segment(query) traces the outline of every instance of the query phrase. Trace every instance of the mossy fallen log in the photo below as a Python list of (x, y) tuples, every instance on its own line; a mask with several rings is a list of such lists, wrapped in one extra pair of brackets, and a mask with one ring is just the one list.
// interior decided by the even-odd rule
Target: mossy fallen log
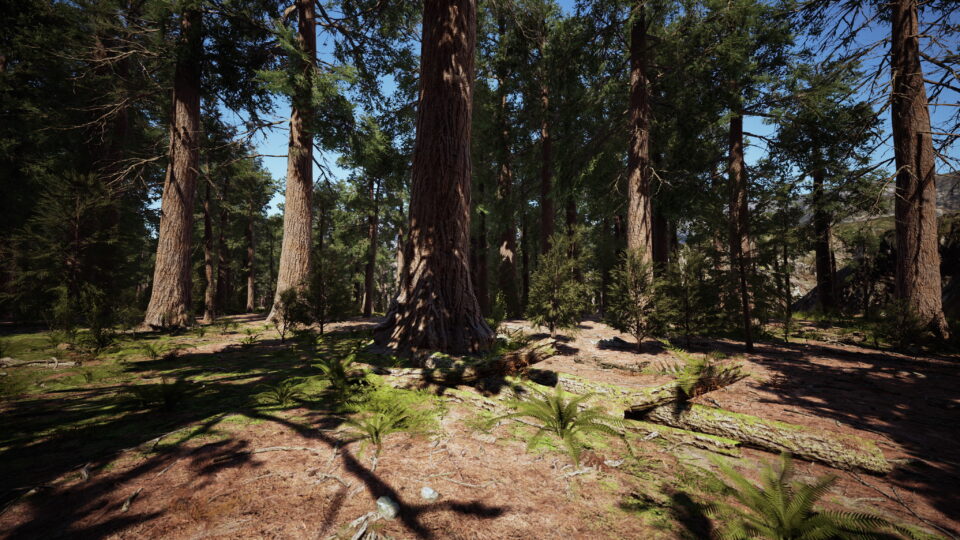
[(687, 445), (735, 457), (740, 457), (740, 442), (735, 440), (713, 435), (636, 420), (625, 420), (624, 425), (628, 438), (637, 438), (645, 440), (660, 438), (674, 445)]
[(878, 474), (888, 474), (894, 466), (886, 459), (874, 442), (857, 436), (825, 431), (820, 429), (764, 419), (758, 417), (695, 404), (685, 404), (681, 406), (670, 404), (656, 407), (645, 412), (642, 418), (649, 422), (740, 441), (743, 445), (773, 452), (788, 452), (802, 459), (823, 463), (840, 470), (861, 470)]
[(429, 358), (425, 368), (372, 368), (375, 373), (390, 378), (390, 384), (397, 387), (416, 388), (428, 387), (433, 385), (447, 387), (474, 383), (490, 377), (503, 377), (525, 373), (530, 366), (547, 359), (556, 354), (556, 341), (552, 338), (545, 338), (529, 344), (515, 351), (508, 352), (502, 356), (482, 359), (441, 357)]

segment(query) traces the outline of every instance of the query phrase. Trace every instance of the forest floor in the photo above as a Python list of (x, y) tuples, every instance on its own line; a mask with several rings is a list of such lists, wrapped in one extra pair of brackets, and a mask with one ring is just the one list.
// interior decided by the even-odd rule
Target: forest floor
[[(710, 538), (716, 524), (705, 516), (703, 503), (724, 498), (726, 492), (707, 451), (654, 438), (591, 438), (579, 470), (555, 443), (527, 444), (533, 428), (505, 420), (492, 429), (483, 424), (488, 416), (452, 391), (433, 394), (443, 413), (432, 435), (395, 434), (387, 438), (379, 458), (356, 441), (325, 398), (314, 366), (255, 317), (235, 317), (221, 324), (178, 336), (150, 335), (121, 341), (82, 365), (0, 367), (0, 538), (351, 538), (358, 529), (349, 524), (375, 510), (378, 497), (389, 496), (401, 507), (398, 519), (370, 521), (368, 530), (395, 538)], [(834, 473), (839, 479), (822, 502), (829, 508), (870, 512), (943, 538), (960, 537), (960, 358), (908, 355), (837, 342), (829, 328), (803, 322), (799, 341), (764, 341), (748, 356), (735, 340), (697, 338), (688, 350), (723, 352), (750, 376), (694, 400), (703, 404), (813, 428), (856, 435), (875, 442), (889, 460), (908, 459), (909, 463), (884, 476), (834, 470), (816, 463), (796, 462), (799, 481)], [(598, 341), (619, 334), (599, 322), (587, 321), (562, 337), (558, 355), (535, 366), (625, 386), (648, 386), (671, 381), (659, 368), (678, 361), (656, 341), (645, 344), (644, 352), (598, 349)], [(19, 360), (78, 359), (51, 334), (2, 327), (3, 355)], [(345, 355), (368, 342), (374, 321), (357, 320), (335, 325), (318, 349), (320, 355)], [(254, 398), (268, 384), (293, 378), (303, 382), (304, 396), (288, 406), (266, 405)], [(751, 479), (775, 455), (745, 448), (731, 463)], [(189, 389), (169, 399), (168, 407), (144, 405), (171, 388), (163, 380), (189, 380)], [(395, 365), (391, 357), (361, 352), (365, 363)], [(503, 327), (537, 333), (525, 321), (507, 321)], [(420, 498), (424, 485), (441, 493), (435, 502)]]

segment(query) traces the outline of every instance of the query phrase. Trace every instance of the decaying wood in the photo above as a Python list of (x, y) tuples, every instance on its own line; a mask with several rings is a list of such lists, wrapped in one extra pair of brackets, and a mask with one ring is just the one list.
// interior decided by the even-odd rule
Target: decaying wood
[(824, 431), (819, 429), (791, 424), (694, 404), (688, 404), (683, 407), (663, 405), (647, 411), (644, 418), (650, 422), (736, 440), (745, 445), (773, 452), (789, 452), (799, 458), (823, 463), (835, 468), (845, 470), (861, 470), (873, 473), (886, 474), (892, 470), (892, 466), (873, 442), (856, 436)]
[(740, 442), (732, 439), (646, 422), (633, 420), (626, 420), (624, 425), (628, 439), (631, 435), (644, 439), (661, 437), (666, 441), (675, 445), (687, 445), (726, 455), (735, 456), (740, 456)]
[(530, 365), (540, 362), (556, 354), (556, 339), (546, 338), (532, 343), (522, 348), (499, 357), (487, 359), (442, 359), (434, 358), (428, 359), (428, 367), (420, 368), (405, 368), (373, 369), (378, 373), (389, 378), (388, 384), (395, 387), (406, 388), (435, 385), (440, 386), (453, 386), (473, 383), (488, 377), (507, 376), (524, 373)]
[(50, 359), (42, 360), (20, 361), (8, 357), (0, 359), (0, 367), (21, 367), (25, 366), (44, 367), (56, 369), (63, 367), (71, 367), (79, 365), (79, 363), (71, 361), (64, 361), (51, 357)]

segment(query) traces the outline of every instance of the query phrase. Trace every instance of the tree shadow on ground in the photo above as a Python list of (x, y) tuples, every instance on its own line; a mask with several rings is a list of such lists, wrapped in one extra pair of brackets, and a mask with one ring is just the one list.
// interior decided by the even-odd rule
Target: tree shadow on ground
[[(957, 358), (941, 356), (910, 358), (896, 353), (819, 343), (759, 343), (751, 358), (775, 374), (767, 380), (748, 379), (746, 383), (770, 394), (759, 402), (775, 405), (784, 410), (828, 420), (837, 425), (865, 431), (868, 438), (879, 440), (881, 450), (889, 455), (895, 444), (908, 454), (908, 463), (899, 465), (885, 479), (898, 489), (916, 492), (956, 523), (960, 521), (960, 500), (955, 495), (960, 475), (960, 411), (956, 388), (960, 387), (960, 366)], [(883, 495), (894, 502), (900, 497), (897, 492), (887, 492)], [(955, 524), (951, 533), (956, 534)]]
[[(138, 479), (145, 481), (157, 478), (176, 462), (184, 459), (204, 482), (214, 482), (216, 473), (226, 468), (257, 464), (245, 442), (231, 437), (195, 447), (186, 447), (184, 443), (222, 434), (216, 428), (224, 419), (233, 415), (276, 423), (333, 448), (340, 445), (340, 455), (349, 473), (361, 481), (372, 499), (387, 494), (401, 505), (400, 519), (411, 533), (422, 538), (435, 537), (421, 519), (427, 513), (444, 510), (490, 519), (506, 513), (507, 507), (490, 507), (474, 501), (446, 501), (420, 505), (405, 501), (395, 489), (341, 446), (345, 442), (319, 429), (317, 425), (301, 424), (269, 413), (252, 400), (266, 382), (319, 375), (316, 369), (288, 349), (261, 350), (255, 347), (214, 353), (188, 353), (172, 358), (127, 362), (124, 375), (144, 387), (157, 387), (159, 376), (193, 380), (190, 391), (179, 397), (174, 408), (144, 407), (129, 390), (130, 384), (100, 386), (27, 397), (4, 404), (0, 425), (0, 502), (5, 512), (12, 504), (25, 505), (28, 519), (5, 524), (0, 512), (0, 533), (12, 538), (100, 538), (161, 516), (157, 513), (137, 513), (117, 502), (116, 486)], [(116, 458), (138, 452), (149, 456), (123, 473), (111, 473), (108, 466)], [(326, 415), (322, 401), (301, 404), (313, 409), (321, 427), (337, 426), (340, 421)], [(323, 519), (334, 521), (338, 514), (333, 511)], [(335, 346), (325, 352), (341, 354)]]

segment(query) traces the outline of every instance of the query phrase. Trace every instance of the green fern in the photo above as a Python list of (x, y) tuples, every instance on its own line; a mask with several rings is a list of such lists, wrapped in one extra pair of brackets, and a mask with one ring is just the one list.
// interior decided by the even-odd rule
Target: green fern
[(579, 467), (579, 460), (583, 447), (580, 436), (592, 433), (601, 433), (611, 435), (620, 435), (616, 428), (622, 425), (622, 421), (607, 414), (599, 407), (580, 408), (594, 394), (587, 394), (567, 399), (558, 385), (552, 394), (533, 389), (535, 395), (526, 400), (514, 402), (516, 412), (493, 419), (490, 423), (509, 418), (530, 418), (542, 424), (527, 444), (532, 446), (541, 434), (549, 433), (559, 438), (567, 449), (576, 466)]
[(257, 395), (258, 400), (263, 403), (268, 403), (286, 407), (293, 405), (296, 400), (305, 397), (299, 382), (293, 379), (287, 379), (274, 384), (267, 384), (259, 386), (265, 390)]
[(355, 429), (350, 433), (362, 441), (361, 451), (368, 442), (375, 446), (375, 456), (379, 457), (382, 450), (383, 440), (392, 433), (414, 430), (411, 413), (405, 406), (395, 403), (364, 414), (356, 418), (348, 419), (345, 423)]
[(349, 397), (356, 388), (363, 378), (361, 373), (352, 366), (356, 360), (356, 353), (352, 353), (342, 359), (332, 356), (323, 356), (315, 366), (321, 371), (321, 378), (329, 382), (328, 391), (337, 398), (343, 400)]
[(713, 360), (717, 357), (712, 354), (701, 356), (694, 355), (678, 348), (668, 347), (669, 351), (676, 357), (683, 361), (683, 366), (665, 366), (661, 368), (660, 373), (675, 375), (678, 390), (685, 399), (689, 399), (701, 394), (732, 384), (746, 376), (737, 365), (731, 366), (718, 365)]
[(810, 484), (792, 481), (794, 471), (793, 462), (789, 454), (783, 453), (778, 467), (771, 464), (761, 470), (761, 486), (756, 486), (735, 470), (726, 462), (716, 458), (711, 458), (730, 482), (727, 486), (734, 498), (743, 508), (731, 505), (709, 506), (707, 514), (714, 518), (732, 516), (734, 520), (724, 519), (724, 528), (719, 532), (722, 538), (736, 540), (760, 538), (772, 540), (799, 540), (873, 538), (916, 538), (910, 531), (879, 517), (863, 513), (817, 510), (815, 506), (827, 493), (838, 479), (831, 475), (822, 477)]

